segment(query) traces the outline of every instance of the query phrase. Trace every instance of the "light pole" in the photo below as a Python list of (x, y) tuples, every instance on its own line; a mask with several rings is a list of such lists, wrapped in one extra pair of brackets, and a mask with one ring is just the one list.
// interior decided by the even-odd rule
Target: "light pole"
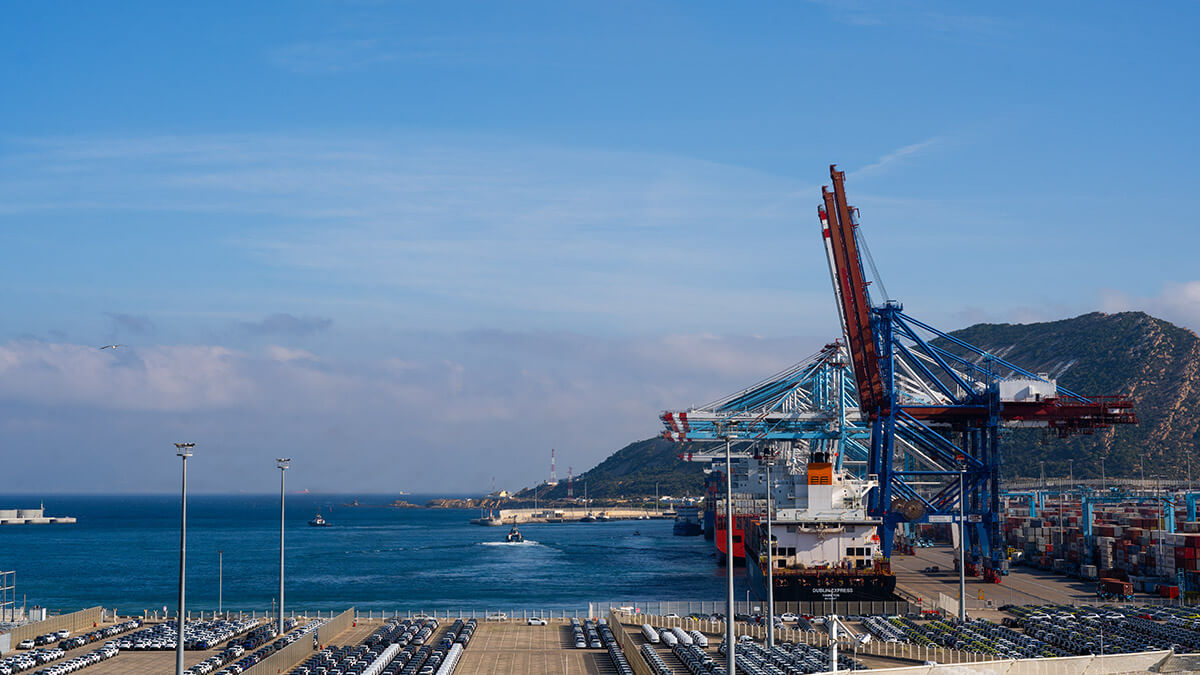
[(959, 607), (959, 618), (960, 622), (966, 622), (965, 595), (965, 553), (967, 532), (965, 514), (965, 506), (966, 496), (964, 490), (964, 480), (965, 466), (960, 465), (959, 478), (960, 528), (959, 567), (960, 576), (959, 583), (960, 598)]
[(223, 550), (218, 550), (219, 558), (219, 577), (218, 600), (218, 615), (223, 615), (223, 609), (222, 605), (223, 595)]
[(177, 637), (176, 644), (176, 675), (184, 675), (184, 642), (186, 547), (187, 482), (187, 470), (186, 465), (187, 459), (193, 455), (195, 443), (175, 443), (177, 454), (182, 460), (181, 517), (180, 544), (180, 557), (178, 593)]
[(732, 502), (732, 474), (731, 441), (737, 435), (727, 430), (726, 424), (722, 423), (718, 427), (721, 436), (725, 441), (726, 498), (725, 502), (726, 518), (726, 560), (727, 582), (727, 609), (726, 634), (725, 639), (727, 648), (726, 659), (726, 673), (732, 675), (736, 673), (736, 663), (735, 652), (736, 644), (734, 627), (735, 615), (733, 540), (734, 517)]
[(1102, 487), (1102, 490), (1106, 490), (1106, 480), (1104, 464), (1104, 459), (1103, 455), (1100, 459)]
[(276, 463), (281, 472), (280, 511), (281, 516), (280, 527), (280, 548), (279, 571), (279, 602), (278, 631), (281, 636), (284, 632), (284, 557), (285, 549), (284, 545), (285, 503), (285, 474), (290, 465), (290, 458), (277, 458)]
[[(767, 586), (767, 649), (774, 648), (773, 574), (773, 565), (774, 561), (773, 540), (771, 525), (772, 511), (772, 486), (770, 474), (770, 470), (773, 460), (773, 455), (768, 447), (768, 454), (766, 458), (765, 471), (767, 496), (766, 503), (766, 522), (767, 538), (766, 547), (768, 555)], [(748, 561), (748, 564), (760, 564), (759, 560)]]
[(1073, 459), (1069, 459), (1069, 478), (1071, 486), (1075, 485), (1074, 484), (1073, 473)]

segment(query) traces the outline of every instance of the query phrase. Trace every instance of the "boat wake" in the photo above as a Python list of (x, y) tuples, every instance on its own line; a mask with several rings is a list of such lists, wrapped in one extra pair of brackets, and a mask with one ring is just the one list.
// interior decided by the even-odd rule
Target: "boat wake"
[(519, 542), (508, 542), (504, 541), (486, 542), (478, 542), (484, 546), (498, 546), (509, 547), (530, 546), (541, 545), (537, 542), (532, 540), (526, 540)]

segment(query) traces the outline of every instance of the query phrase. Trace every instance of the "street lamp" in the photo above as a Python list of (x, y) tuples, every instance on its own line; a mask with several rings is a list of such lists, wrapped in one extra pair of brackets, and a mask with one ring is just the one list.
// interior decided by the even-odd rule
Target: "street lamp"
[(280, 512), (281, 516), (280, 527), (280, 551), (279, 574), (279, 602), (278, 631), (281, 636), (284, 632), (284, 528), (285, 518), (284, 514), (285, 494), (284, 488), (285, 484), (285, 473), (290, 465), (290, 458), (277, 458), (276, 463), (281, 472)]
[[(765, 465), (766, 491), (766, 519), (768, 564), (767, 577), (767, 649), (773, 648), (775, 643), (774, 636), (773, 574), (774, 559), (773, 538), (771, 526), (772, 510), (772, 487), (770, 469), (773, 462), (773, 453), (769, 447)], [(756, 560), (747, 564), (760, 564), (760, 561)]]
[(733, 541), (734, 516), (732, 502), (732, 475), (731, 440), (737, 437), (736, 433), (729, 431), (724, 423), (719, 423), (718, 428), (718, 436), (724, 438), (725, 444), (726, 502), (726, 554), (727, 588), (726, 645), (727, 649), (726, 658), (726, 673), (732, 675), (737, 672), (735, 655), (736, 645), (734, 626), (735, 616)]
[(180, 542), (180, 557), (178, 593), (177, 637), (176, 644), (176, 675), (184, 675), (184, 641), (186, 546), (187, 483), (187, 470), (186, 465), (187, 459), (193, 455), (195, 443), (175, 443), (177, 454), (182, 460), (181, 519)]
[(218, 550), (219, 560), (219, 576), (218, 599), (218, 615), (223, 617), (223, 609), (222, 605), (223, 595), (223, 550)]
[(965, 507), (966, 495), (964, 489), (965, 464), (960, 464), (959, 478), (960, 528), (959, 536), (960, 540), (959, 553), (959, 618), (960, 622), (966, 622), (965, 595), (965, 554), (967, 531), (965, 513)]

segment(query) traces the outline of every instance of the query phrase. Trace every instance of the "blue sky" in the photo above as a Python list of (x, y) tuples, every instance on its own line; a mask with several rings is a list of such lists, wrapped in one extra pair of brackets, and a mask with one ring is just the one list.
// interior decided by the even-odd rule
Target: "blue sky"
[(558, 449), (560, 473), (589, 467), (622, 444), (656, 434), (658, 410), (709, 401), (798, 360), (838, 334), (814, 209), (830, 162), (842, 166), (888, 290), (912, 313), (948, 330), (980, 321), (1037, 321), (1093, 311), (1141, 310), (1200, 329), (1200, 273), (1194, 261), (1198, 135), (1196, 5), (1166, 2), (1135, 13), (1122, 3), (787, 2), (783, 3), (438, 3), (310, 2), (22, 4), (9, 7), (0, 28), (0, 262), (0, 436), (11, 469), (0, 474), (0, 491), (166, 491), (176, 470), (169, 443), (187, 438), (199, 446), (193, 481), (200, 491), (270, 491), (272, 457), (292, 454), (294, 484), (324, 491), (458, 491), (528, 484), (546, 473), (550, 446)]

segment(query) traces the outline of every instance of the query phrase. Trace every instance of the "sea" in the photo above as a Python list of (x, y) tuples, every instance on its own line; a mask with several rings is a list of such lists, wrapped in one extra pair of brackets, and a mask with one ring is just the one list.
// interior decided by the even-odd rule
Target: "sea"
[[(285, 601), (287, 610), (334, 611), (353, 606), (363, 611), (574, 611), (595, 603), (635, 604), (650, 601), (715, 601), (725, 598), (725, 572), (714, 563), (711, 544), (702, 537), (673, 536), (671, 520), (521, 525), (525, 543), (504, 543), (508, 527), (482, 527), (468, 523), (480, 513), (471, 510), (385, 507), (395, 496), (294, 494), (285, 498)], [(98, 605), (130, 613), (159, 610), (174, 611), (177, 601), (180, 536), (180, 497), (156, 496), (54, 496), (44, 501), (47, 516), (76, 516), (77, 524), (0, 526), (0, 570), (16, 571), (16, 604), (66, 611)], [(278, 597), (280, 510), (277, 495), (188, 495), (186, 610), (216, 610), (220, 591), (224, 611), (266, 611)], [(36, 508), (40, 500), (24, 496), (0, 496), (0, 508)], [(403, 499), (420, 505), (437, 495), (405, 495)], [(320, 511), (330, 526), (312, 527), (307, 524)], [(737, 595), (745, 593), (743, 571), (738, 568)]]

